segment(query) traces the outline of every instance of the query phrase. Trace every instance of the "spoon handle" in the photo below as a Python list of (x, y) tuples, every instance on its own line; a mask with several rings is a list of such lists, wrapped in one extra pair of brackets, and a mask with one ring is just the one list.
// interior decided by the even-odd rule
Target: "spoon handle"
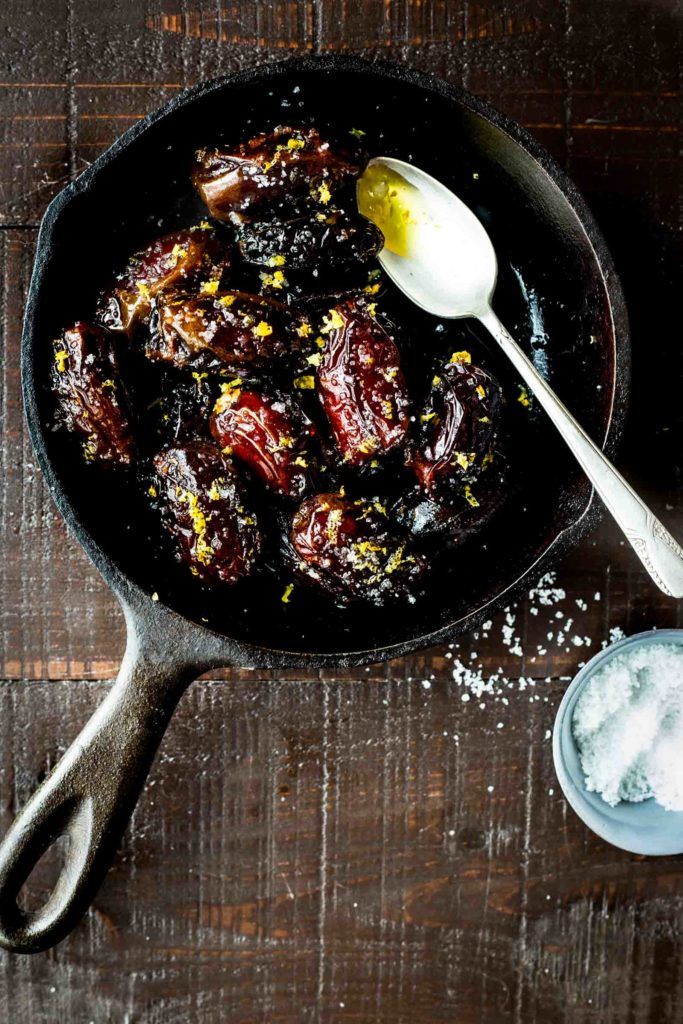
[(513, 364), (525, 383), (553, 422), (652, 578), (664, 593), (677, 598), (683, 597), (683, 550), (668, 531), (605, 456), (567, 409), (520, 348), (491, 308), (477, 317), (494, 337)]

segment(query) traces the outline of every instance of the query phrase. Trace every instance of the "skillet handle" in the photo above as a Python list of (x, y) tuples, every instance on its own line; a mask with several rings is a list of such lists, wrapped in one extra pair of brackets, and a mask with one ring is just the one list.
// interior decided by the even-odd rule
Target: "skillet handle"
[[(51, 947), (66, 936), (86, 912), (109, 867), (133, 811), (157, 749), (175, 707), (190, 681), (208, 666), (190, 658), (179, 662), (177, 646), (164, 655), (145, 639), (152, 632), (138, 627), (137, 618), (127, 608), (128, 642), (119, 675), (111, 691), (44, 782), (17, 815), (0, 846), (0, 945), (11, 952), (32, 953)], [(52, 843), (64, 834), (69, 839), (60, 876), (47, 902), (35, 911), (25, 912), (16, 900), (29, 874)]]

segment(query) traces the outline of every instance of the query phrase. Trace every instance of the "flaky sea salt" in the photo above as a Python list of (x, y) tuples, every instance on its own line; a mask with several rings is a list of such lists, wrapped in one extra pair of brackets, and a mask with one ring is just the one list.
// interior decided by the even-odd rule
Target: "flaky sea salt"
[(677, 646), (662, 643), (632, 649), (614, 657), (588, 681), (576, 704), (572, 725), (588, 790), (598, 792), (611, 807), (622, 800), (637, 802), (653, 797), (666, 809), (683, 811), (683, 650)]

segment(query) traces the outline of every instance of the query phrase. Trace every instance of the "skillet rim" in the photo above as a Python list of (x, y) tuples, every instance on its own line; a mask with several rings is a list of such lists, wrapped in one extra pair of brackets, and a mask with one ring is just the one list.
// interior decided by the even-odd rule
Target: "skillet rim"
[(333, 54), (296, 57), (254, 66), (201, 82), (182, 92), (126, 130), (112, 145), (50, 201), (42, 220), (36, 246), (35, 262), (27, 296), (21, 342), (21, 376), (23, 401), (31, 442), (48, 488), (68, 528), (122, 604), (138, 618), (150, 623), (167, 616), (190, 630), (198, 649), (203, 636), (207, 649), (218, 645), (226, 663), (265, 667), (311, 668), (334, 667), (343, 668), (380, 662), (443, 643), (473, 629), (528, 586), (529, 577), (547, 570), (598, 522), (604, 512), (592, 488), (583, 509), (572, 523), (562, 529), (520, 576), (480, 607), (430, 632), (386, 646), (341, 652), (300, 652), (249, 644), (198, 624), (161, 602), (153, 603), (150, 596), (128, 577), (84, 527), (47, 453), (38, 406), (34, 343), (36, 311), (58, 221), (72, 200), (93, 187), (100, 172), (152, 126), (210, 94), (228, 88), (275, 80), (282, 74), (352, 72), (367, 73), (436, 93), (486, 120), (532, 157), (572, 209), (588, 242), (607, 297), (614, 354), (610, 409), (601, 447), (608, 454), (615, 452), (626, 420), (631, 374), (631, 354), (628, 320), (623, 291), (608, 247), (580, 191), (545, 149), (523, 127), (475, 95), (436, 76), (388, 61), (370, 61), (354, 55)]

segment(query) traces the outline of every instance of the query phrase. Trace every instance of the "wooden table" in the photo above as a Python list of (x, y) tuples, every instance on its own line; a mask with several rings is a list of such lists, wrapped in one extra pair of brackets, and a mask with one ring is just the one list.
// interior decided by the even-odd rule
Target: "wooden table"
[[(122, 850), (89, 916), (57, 950), (30, 958), (0, 954), (0, 1020), (18, 1024), (354, 1021), (421, 1024), (484, 1022), (675, 1022), (683, 1020), (683, 859), (642, 859), (610, 848), (588, 832), (565, 803), (554, 778), (549, 731), (568, 676), (616, 630), (681, 625), (681, 609), (658, 593), (607, 522), (559, 568), (554, 593), (532, 596), (453, 649), (442, 648), (353, 674), (237, 672), (192, 686), (172, 726)], [(0, 682), (0, 831), (4, 829), (106, 691), (123, 649), (123, 623), (115, 602), (57, 516), (35, 466), (21, 413), (18, 336), (38, 223), (49, 199), (135, 120), (198, 79), (298, 52), (340, 49), (405, 62), (465, 85), (523, 123), (561, 162), (582, 188), (611, 246), (624, 283), (632, 322), (635, 370), (631, 421), (620, 462), (675, 532), (681, 533), (682, 350), (679, 326), (681, 198), (679, 59), (683, 19), (675, 0), (489, 0), (232, 0), (4, 0), (0, 52), (0, 309), (2, 320), (2, 469)], [(479, 698), (471, 669), (507, 680)], [(47, 864), (31, 880), (31, 899), (44, 898), (51, 875)]]

